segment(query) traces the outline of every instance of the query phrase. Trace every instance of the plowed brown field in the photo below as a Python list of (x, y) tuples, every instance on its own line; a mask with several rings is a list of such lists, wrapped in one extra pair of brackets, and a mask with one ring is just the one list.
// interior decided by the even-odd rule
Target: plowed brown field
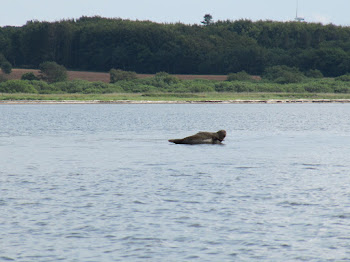
[[(92, 81), (99, 81), (108, 83), (110, 79), (109, 73), (92, 72), (74, 71), (68, 71), (68, 76), (69, 80), (73, 80), (78, 79)], [(227, 79), (227, 75), (173, 75), (181, 79), (186, 79), (190, 80), (195, 79), (199, 79), (216, 80), (223, 81)], [(23, 74), (29, 72), (33, 72), (34, 74), (38, 76), (39, 74), (39, 70), (33, 69), (13, 69), (10, 75), (7, 76), (8, 79), (20, 79)], [(149, 74), (138, 74), (138, 77), (141, 78), (151, 77), (155, 75)]]

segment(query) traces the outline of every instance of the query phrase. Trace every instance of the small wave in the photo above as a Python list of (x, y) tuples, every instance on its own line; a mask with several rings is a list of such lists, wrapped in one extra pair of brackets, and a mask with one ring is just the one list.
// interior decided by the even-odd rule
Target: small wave
[(319, 168), (310, 167), (306, 167), (303, 169), (310, 170), (319, 170)]
[(16, 260), (9, 257), (2, 256), (1, 258), (0, 256), (0, 260), (9, 261), (14, 261)]
[(28, 206), (26, 205), (31, 206), (31, 205), (34, 206), (38, 206), (42, 204), (38, 202), (22, 202), (24, 203), (19, 203), (20, 206)]
[(88, 238), (86, 236), (82, 235), (79, 233), (73, 233), (71, 234), (66, 236), (65, 238), (78, 238), (76, 239)]
[(190, 177), (193, 175), (187, 174), (173, 174), (169, 176), (176, 177)]
[(191, 204), (201, 204), (201, 202), (195, 201), (185, 201), (182, 203)]
[(137, 201), (133, 201), (134, 204), (138, 204), (145, 205), (146, 203), (136, 200)]
[(337, 218), (344, 219), (350, 219), (350, 214), (348, 213), (344, 214), (336, 215), (333, 217)]
[(321, 164), (315, 164), (305, 163), (300, 164), (303, 166), (312, 167), (319, 167), (323, 165)]
[(198, 223), (195, 223), (188, 226), (189, 227), (199, 228), (204, 227), (202, 225)]
[(285, 201), (280, 203), (279, 204), (279, 205), (286, 206), (317, 206), (317, 204), (307, 203), (297, 202), (289, 201)]
[(170, 199), (166, 199), (163, 201), (168, 202), (175, 202), (175, 203), (180, 201), (178, 200)]
[(241, 166), (237, 167), (234, 168), (242, 170), (253, 169), (257, 167), (244, 166)]
[(117, 237), (114, 235), (106, 235), (103, 237), (108, 238), (112, 238), (110, 239)]
[(224, 192), (220, 192), (216, 191), (217, 192), (212, 192), (213, 194), (218, 195), (224, 195), (225, 193)]
[(127, 236), (122, 238), (119, 240), (126, 241), (150, 241), (161, 242), (165, 240), (163, 239), (152, 237), (137, 237), (131, 236)]
[(48, 225), (48, 223), (40, 221), (40, 222), (35, 223), (35, 225), (40, 226), (44, 226)]
[(153, 163), (149, 163), (151, 164), (144, 164), (145, 166), (149, 166), (153, 167), (154, 165), (154, 167), (163, 166), (168, 166), (168, 164), (166, 163), (155, 163), (157, 164)]

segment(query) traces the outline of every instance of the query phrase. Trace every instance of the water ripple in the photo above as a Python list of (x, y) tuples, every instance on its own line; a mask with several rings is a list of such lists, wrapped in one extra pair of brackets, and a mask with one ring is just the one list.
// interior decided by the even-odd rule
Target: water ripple
[[(165, 261), (299, 261), (348, 261), (350, 246), (350, 224), (349, 161), (350, 149), (344, 141), (348, 141), (350, 128), (350, 105), (301, 105), (87, 105), (15, 106), (1, 107), (0, 118), (2, 129), (0, 167), (0, 243), (0, 261)], [(210, 146), (177, 146), (167, 143), (168, 138), (185, 136), (199, 130), (214, 130), (224, 128), (229, 132), (224, 147)]]

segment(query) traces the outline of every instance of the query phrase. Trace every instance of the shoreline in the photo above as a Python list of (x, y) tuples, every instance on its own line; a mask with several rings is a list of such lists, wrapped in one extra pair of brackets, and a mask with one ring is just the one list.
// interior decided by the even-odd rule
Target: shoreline
[(32, 104), (291, 104), (314, 103), (350, 103), (350, 99), (268, 99), (266, 100), (209, 100), (197, 101), (193, 100), (183, 101), (177, 101), (165, 100), (161, 101), (145, 100), (88, 100), (0, 100), (0, 105)]

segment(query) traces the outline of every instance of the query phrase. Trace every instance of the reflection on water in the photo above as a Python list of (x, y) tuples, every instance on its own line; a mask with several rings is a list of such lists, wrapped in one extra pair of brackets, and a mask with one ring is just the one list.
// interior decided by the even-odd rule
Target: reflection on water
[[(350, 104), (290, 104), (286, 105), (1, 105), (0, 111), (0, 261), (165, 261), (240, 261), (348, 261), (350, 254), (350, 228), (349, 157)], [(176, 145), (166, 141), (170, 138), (187, 136), (199, 131), (216, 131), (220, 129), (228, 131), (224, 146), (208, 145)]]

